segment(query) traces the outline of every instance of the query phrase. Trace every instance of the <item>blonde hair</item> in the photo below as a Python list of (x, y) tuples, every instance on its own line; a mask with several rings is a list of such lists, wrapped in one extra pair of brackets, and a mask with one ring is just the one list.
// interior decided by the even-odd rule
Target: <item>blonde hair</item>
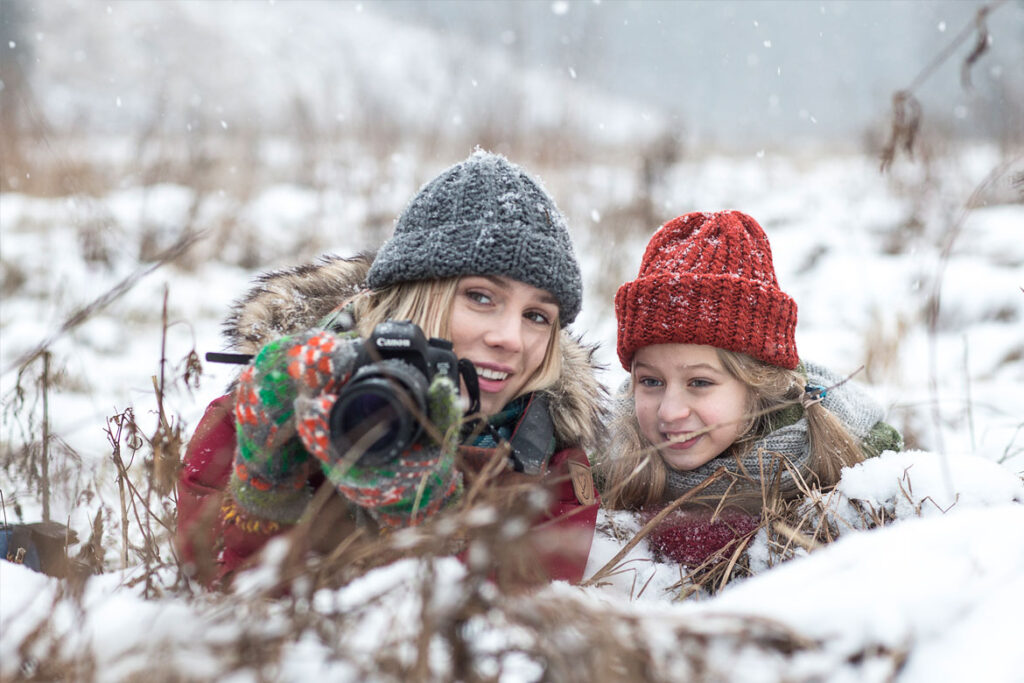
[[(367, 337), (378, 324), (387, 320), (409, 320), (418, 325), (427, 337), (451, 338), (451, 316), (460, 277), (400, 282), (382, 289), (362, 292), (353, 299), (353, 311), (357, 331), (361, 337)], [(552, 322), (544, 358), (540, 366), (528, 380), (522, 389), (520, 395), (548, 388), (558, 380), (562, 369), (562, 357), (560, 324), (557, 316)]]
[[(603, 464), (605, 484), (604, 501), (611, 509), (636, 509), (662, 503), (666, 492), (667, 468), (656, 447), (640, 431), (634, 403), (630, 402), (630, 409), (622, 411), (617, 415), (611, 429), (613, 436), (608, 453)], [(750, 451), (758, 440), (780, 427), (781, 411), (799, 406), (806, 380), (800, 372), (771, 365), (744, 354), (716, 348), (720, 362), (728, 373), (748, 387), (744, 422), (739, 437), (720, 457), (741, 458)], [(804, 407), (803, 414), (807, 417), (810, 455), (806, 467), (792, 478), (793, 483), (769, 493), (784, 499), (796, 497), (800, 492), (798, 480), (803, 479), (810, 485), (824, 489), (833, 487), (838, 481), (842, 468), (863, 461), (864, 455), (859, 443), (837, 417), (817, 402)], [(764, 488), (770, 482), (759, 482), (758, 491), (748, 486), (737, 487), (727, 502), (747, 510), (760, 507), (766, 500)], [(707, 496), (696, 501), (713, 505), (722, 501), (723, 496)], [(635, 377), (631, 377), (631, 387), (635, 385)]]

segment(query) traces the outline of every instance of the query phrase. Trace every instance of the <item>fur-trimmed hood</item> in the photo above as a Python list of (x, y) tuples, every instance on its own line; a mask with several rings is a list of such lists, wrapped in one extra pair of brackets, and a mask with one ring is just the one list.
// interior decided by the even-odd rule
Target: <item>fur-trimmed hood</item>
[[(281, 336), (303, 331), (316, 326), (339, 305), (362, 289), (374, 254), (363, 252), (351, 258), (328, 255), (320, 257), (316, 262), (268, 272), (258, 276), (252, 288), (233, 305), (231, 313), (224, 324), (224, 334), (231, 348), (238, 353), (255, 354), (263, 345)], [(591, 452), (604, 437), (607, 392), (596, 377), (595, 346), (586, 345), (562, 329), (562, 371), (558, 381), (544, 391), (549, 397), (556, 439), (560, 445), (579, 445)]]

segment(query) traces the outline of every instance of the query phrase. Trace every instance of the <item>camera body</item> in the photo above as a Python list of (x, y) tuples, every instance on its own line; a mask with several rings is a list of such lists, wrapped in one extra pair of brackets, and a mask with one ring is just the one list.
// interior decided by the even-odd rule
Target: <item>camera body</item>
[(360, 341), (350, 378), (339, 393), (329, 417), (330, 438), (336, 454), (347, 459), (352, 452), (358, 453), (354, 461), (361, 466), (379, 466), (391, 462), (421, 438), (428, 416), (427, 403), (429, 386), (437, 375), (448, 376), (458, 393), (460, 386), (459, 362), (450, 341), (437, 338), (427, 339), (421, 329), (411, 321), (385, 321), (376, 326), (369, 338)]

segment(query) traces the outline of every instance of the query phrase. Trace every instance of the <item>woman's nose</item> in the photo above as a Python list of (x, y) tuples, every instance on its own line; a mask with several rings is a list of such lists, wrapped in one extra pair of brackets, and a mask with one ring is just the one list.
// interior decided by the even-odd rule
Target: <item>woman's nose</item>
[(520, 351), (523, 346), (521, 316), (509, 312), (494, 317), (491, 322), (492, 324), (485, 336), (485, 340), (488, 345), (502, 348), (511, 351)]

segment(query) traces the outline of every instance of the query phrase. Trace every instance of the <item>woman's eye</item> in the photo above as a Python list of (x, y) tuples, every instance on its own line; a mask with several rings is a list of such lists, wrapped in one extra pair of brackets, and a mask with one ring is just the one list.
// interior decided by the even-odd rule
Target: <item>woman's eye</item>
[(545, 313), (538, 311), (529, 311), (523, 316), (535, 323), (543, 325), (550, 325), (550, 319)]
[(470, 290), (466, 292), (466, 296), (476, 303), (483, 304), (488, 304), (492, 303), (491, 297), (487, 294), (483, 292), (474, 290)]

